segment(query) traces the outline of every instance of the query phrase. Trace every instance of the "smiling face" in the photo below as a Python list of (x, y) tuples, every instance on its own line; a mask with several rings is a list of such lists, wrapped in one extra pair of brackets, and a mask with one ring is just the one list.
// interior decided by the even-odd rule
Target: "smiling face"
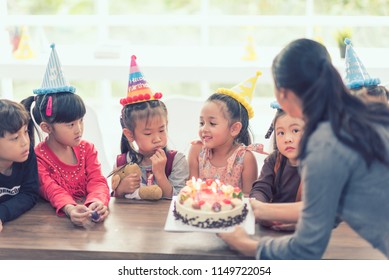
[(166, 117), (160, 115), (156, 115), (147, 119), (141, 119), (137, 121), (135, 128), (133, 132), (126, 128), (124, 128), (124, 133), (129, 141), (131, 142), (135, 141), (138, 147), (138, 152), (144, 156), (149, 157), (153, 155), (158, 149), (165, 148), (167, 144), (167, 122)]
[(12, 162), (24, 162), (29, 157), (30, 139), (28, 133), (27, 125), (23, 125), (16, 133), (5, 132), (4, 137), (0, 137), (0, 165), (6, 165)]
[(298, 149), (303, 130), (304, 124), (302, 120), (298, 118), (294, 118), (286, 114), (277, 118), (275, 125), (275, 134), (277, 147), (280, 153), (289, 159), (290, 164), (295, 165), (297, 161)]
[(199, 135), (205, 147), (209, 148), (213, 148), (225, 145), (226, 144), (231, 144), (234, 140), (236, 133), (232, 131), (232, 127), (229, 122), (225, 115), (223, 114), (222, 107), (219, 103), (214, 102), (206, 102), (203, 107), (200, 114), (200, 120)]

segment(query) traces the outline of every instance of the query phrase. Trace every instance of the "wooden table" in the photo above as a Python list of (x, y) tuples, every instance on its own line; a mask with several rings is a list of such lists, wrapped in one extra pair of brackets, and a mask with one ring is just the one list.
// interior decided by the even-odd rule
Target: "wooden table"
[[(164, 226), (171, 201), (139, 202), (112, 198), (110, 205), (111, 214), (104, 223), (97, 224), (89, 230), (73, 226), (69, 219), (56, 216), (54, 209), (46, 202), (41, 201), (31, 210), (14, 221), (6, 223), (0, 235), (0, 259), (69, 259), (73, 260), (82, 259), (137, 259), (141, 260), (152, 259), (245, 259), (245, 257), (229, 249), (227, 245), (213, 233), (195, 232), (168, 232), (164, 230)], [(333, 233), (329, 246), (323, 258), (338, 259), (385, 259), (384, 255), (374, 249), (349, 228), (346, 224), (341, 224)], [(263, 229), (256, 225), (256, 237), (263, 236), (281, 236), (286, 234)]]

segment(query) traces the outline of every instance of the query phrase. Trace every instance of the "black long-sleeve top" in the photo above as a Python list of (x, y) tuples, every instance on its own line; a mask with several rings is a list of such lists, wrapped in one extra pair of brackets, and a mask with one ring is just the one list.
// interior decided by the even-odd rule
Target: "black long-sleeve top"
[(3, 223), (15, 219), (33, 207), (36, 203), (39, 197), (39, 186), (37, 164), (35, 153), (33, 148), (31, 145), (28, 159), (22, 163), (14, 162), (12, 168), (12, 173), (9, 177), (0, 173), (0, 219)]
[(274, 168), (276, 161), (277, 154), (278, 153), (274, 152), (265, 159), (260, 175), (257, 180), (253, 184), (252, 189), (250, 193), (250, 197), (256, 198), (258, 200), (264, 202), (278, 202), (280, 203), (285, 202), (296, 202), (296, 196), (300, 182), (300, 178), (297, 166), (293, 166), (286, 162), (279, 184), (276, 192), (274, 184), (276, 173), (275, 175)]

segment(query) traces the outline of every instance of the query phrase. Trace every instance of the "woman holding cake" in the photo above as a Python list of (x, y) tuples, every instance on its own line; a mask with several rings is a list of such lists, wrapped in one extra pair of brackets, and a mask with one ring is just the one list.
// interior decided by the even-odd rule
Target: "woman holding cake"
[(252, 187), (252, 183), (257, 179), (258, 174), (257, 167), (257, 163), (252, 151), (263, 153), (263, 145), (259, 144), (251, 144), (249, 129), (249, 119), (253, 117), (254, 112), (250, 104), (257, 78), (261, 73), (258, 71), (255, 76), (242, 83), (237, 85), (231, 89), (220, 88), (207, 99), (201, 111), (199, 134), (201, 141), (196, 141), (192, 143), (188, 156), (189, 164), (190, 177), (205, 179), (218, 179), (223, 183), (238, 187), (242, 190), (245, 196), (248, 196)]
[(294, 235), (281, 238), (264, 237), (259, 241), (251, 239), (240, 226), (232, 233), (218, 234), (221, 238), (233, 248), (247, 255), (255, 256), (259, 259), (320, 259), (327, 247), (333, 227), (340, 218), (373, 246), (389, 257), (389, 186), (389, 111), (387, 105), (376, 102), (367, 104), (349, 93), (336, 69), (331, 62), (329, 53), (323, 45), (308, 39), (300, 39), (292, 42), (283, 49), (274, 60), (272, 68), (276, 91), (275, 95), (282, 108), (291, 116), (303, 118), (305, 122), (304, 134), (301, 140), (299, 154), (301, 175), (304, 188), (303, 197), (303, 208)]

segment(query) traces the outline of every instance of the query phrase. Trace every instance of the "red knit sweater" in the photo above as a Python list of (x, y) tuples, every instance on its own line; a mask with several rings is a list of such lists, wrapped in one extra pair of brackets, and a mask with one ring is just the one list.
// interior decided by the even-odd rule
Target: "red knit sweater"
[(77, 158), (78, 164), (74, 165), (69, 165), (62, 162), (59, 159), (51, 150), (44, 141), (35, 146), (35, 152), (37, 157), (38, 167), (38, 171), (40, 186), (40, 192), (42, 197), (50, 202), (55, 209), (58, 215), (65, 215), (60, 209), (68, 204), (76, 205), (81, 202), (87, 206), (95, 201), (100, 201), (107, 207), (110, 199), (109, 188), (106, 179), (102, 174), (100, 165), (94, 145), (86, 141), (82, 141), (79, 145), (73, 148), (75, 154)]

